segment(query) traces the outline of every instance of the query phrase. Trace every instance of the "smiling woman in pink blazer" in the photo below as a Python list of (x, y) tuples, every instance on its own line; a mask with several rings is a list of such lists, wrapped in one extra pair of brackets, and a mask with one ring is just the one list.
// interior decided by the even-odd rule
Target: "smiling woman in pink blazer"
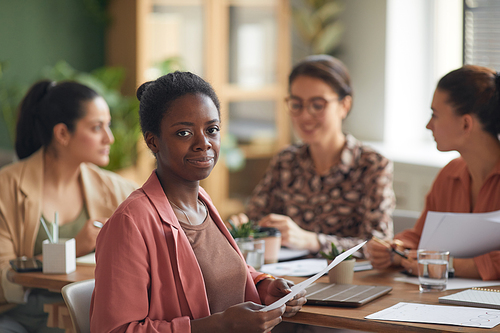
[(95, 277), (96, 281), (91, 308), (91, 332), (268, 332), (281, 321), (282, 316), (293, 316), (306, 301), (303, 292), (280, 308), (266, 312), (258, 310), (291, 292), (291, 282), (260, 273), (247, 265), (206, 192), (199, 185), (199, 181), (208, 177), (218, 159), (220, 147), (220, 116), (218, 99), (210, 85), (198, 76), (187, 72), (175, 72), (139, 86), (137, 95), (141, 103), (139, 112), (145, 141), (157, 160), (157, 168), (143, 186), (132, 194), (116, 211), (103, 228), (97, 240)]

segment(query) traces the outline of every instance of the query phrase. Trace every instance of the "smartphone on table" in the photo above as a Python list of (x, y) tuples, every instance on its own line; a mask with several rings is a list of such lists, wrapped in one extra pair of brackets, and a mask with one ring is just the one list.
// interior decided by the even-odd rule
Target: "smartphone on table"
[(35, 258), (29, 258), (25, 256), (10, 260), (10, 264), (13, 269), (17, 272), (29, 272), (42, 271), (43, 266), (41, 261)]

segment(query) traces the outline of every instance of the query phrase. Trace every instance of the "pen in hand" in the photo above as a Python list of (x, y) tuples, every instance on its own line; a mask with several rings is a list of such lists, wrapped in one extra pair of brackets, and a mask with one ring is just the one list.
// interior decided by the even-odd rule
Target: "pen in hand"
[(374, 236), (372, 236), (372, 239), (375, 241), (391, 250), (393, 252), (402, 257), (406, 259), (409, 259), (409, 257), (404, 253), (392, 247), (389, 243)]

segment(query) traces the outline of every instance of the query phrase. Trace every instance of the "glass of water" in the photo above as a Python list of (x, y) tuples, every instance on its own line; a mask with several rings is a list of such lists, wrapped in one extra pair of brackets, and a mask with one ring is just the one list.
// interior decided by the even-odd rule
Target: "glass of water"
[(247, 264), (253, 267), (258, 271), (264, 263), (265, 243), (265, 239), (241, 238), (235, 239), (237, 244), (245, 259)]
[(449, 251), (418, 250), (417, 253), (419, 286), (420, 292), (445, 291), (448, 278), (448, 273)]

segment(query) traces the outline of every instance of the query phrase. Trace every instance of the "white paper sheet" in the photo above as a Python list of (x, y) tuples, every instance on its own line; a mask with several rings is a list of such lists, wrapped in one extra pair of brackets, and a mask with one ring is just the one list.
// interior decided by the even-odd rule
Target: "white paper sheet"
[(96, 265), (95, 252), (93, 252), (86, 255), (76, 258), (76, 262), (77, 264), (88, 265)]
[[(327, 260), (318, 258), (310, 258), (308, 259), (303, 259), (263, 265), (259, 271), (270, 274), (274, 276), (292, 276), (305, 277), (313, 275), (323, 270), (327, 265)], [(368, 270), (373, 268), (369, 261), (355, 261), (354, 272)]]
[(433, 305), (400, 302), (400, 303), (365, 317), (367, 319), (371, 319), (392, 321), (413, 322), (452, 325), (485, 328), (492, 328), (500, 323), (500, 310), (459, 306)]
[(308, 259), (304, 259), (282, 262), (271, 264), (267, 264), (263, 265), (259, 271), (270, 274), (274, 276), (302, 276), (304, 277), (313, 275), (323, 270), (327, 265), (327, 260), (318, 258), (312, 258)]
[(469, 258), (484, 254), (494, 250), (500, 250), (500, 211), (484, 213), (454, 213), (428, 212), (419, 245), (419, 249), (438, 250), (448, 250), (453, 257), (462, 258)]
[[(500, 281), (484, 281), (476, 279), (453, 278), (448, 279), (446, 290), (463, 289), (477, 287), (484, 287), (500, 285)], [(404, 277), (398, 277), (394, 278), (395, 281), (404, 282), (412, 284), (419, 285), (419, 281), (417, 277), (402, 276)]]
[(359, 250), (362, 246), (366, 244), (366, 241), (344, 252), (335, 258), (329, 265), (319, 272), (313, 276), (306, 280), (296, 285), (291, 288), (292, 292), (283, 297), (270, 305), (269, 305), (264, 308), (260, 311), (269, 311), (280, 307), (290, 300), (301, 291), (306, 288), (331, 269), (350, 255)]

